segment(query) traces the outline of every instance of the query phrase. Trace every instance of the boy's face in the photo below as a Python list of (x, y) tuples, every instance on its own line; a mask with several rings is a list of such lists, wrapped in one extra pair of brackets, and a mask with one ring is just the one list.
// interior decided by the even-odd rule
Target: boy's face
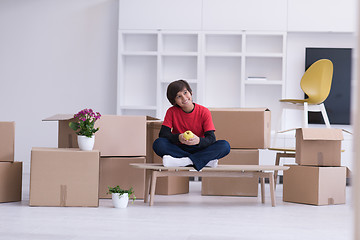
[(192, 101), (192, 96), (190, 92), (185, 88), (183, 90), (178, 92), (175, 98), (175, 102), (178, 106), (182, 108), (182, 109), (192, 107), (193, 102)]

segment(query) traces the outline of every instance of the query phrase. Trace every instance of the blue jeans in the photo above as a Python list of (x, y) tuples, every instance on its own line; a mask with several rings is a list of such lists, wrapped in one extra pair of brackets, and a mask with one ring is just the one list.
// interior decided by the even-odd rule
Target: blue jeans
[(165, 155), (169, 155), (176, 158), (189, 157), (193, 163), (196, 170), (199, 171), (210, 161), (215, 159), (219, 159), (224, 157), (229, 154), (230, 150), (230, 144), (225, 140), (219, 140), (207, 147), (202, 149), (197, 145), (190, 146), (182, 144), (178, 145), (171, 143), (168, 139), (164, 138), (159, 138), (154, 141), (153, 145), (153, 149), (158, 156), (162, 157)]

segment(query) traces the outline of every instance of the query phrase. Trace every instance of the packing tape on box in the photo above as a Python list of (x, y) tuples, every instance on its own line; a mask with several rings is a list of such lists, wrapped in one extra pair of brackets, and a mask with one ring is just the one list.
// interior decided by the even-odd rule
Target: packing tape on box
[(60, 206), (64, 207), (65, 205), (66, 207), (67, 191), (67, 186), (65, 185), (60, 185)]
[(318, 165), (321, 166), (324, 164), (324, 159), (323, 152), (319, 152), (318, 151), (317, 156)]

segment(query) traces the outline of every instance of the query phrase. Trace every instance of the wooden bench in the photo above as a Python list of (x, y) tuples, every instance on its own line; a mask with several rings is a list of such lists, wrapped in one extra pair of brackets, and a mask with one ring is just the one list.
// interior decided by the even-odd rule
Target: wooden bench
[[(271, 200), (272, 206), (275, 207), (275, 194), (274, 175), (274, 171), (285, 170), (290, 168), (287, 166), (259, 165), (220, 165), (216, 168), (212, 168), (204, 167), (201, 171), (197, 171), (192, 167), (165, 167), (161, 164), (157, 163), (145, 163), (143, 164), (129, 164), (134, 167), (144, 169), (146, 170), (146, 175), (145, 190), (144, 203), (149, 202), (149, 206), (153, 206), (156, 185), (157, 177), (171, 176), (194, 177), (257, 177), (260, 179), (261, 187), (261, 197), (262, 203), (265, 203), (265, 178), (269, 178)], [(150, 202), (149, 199), (149, 193), (150, 195)]]

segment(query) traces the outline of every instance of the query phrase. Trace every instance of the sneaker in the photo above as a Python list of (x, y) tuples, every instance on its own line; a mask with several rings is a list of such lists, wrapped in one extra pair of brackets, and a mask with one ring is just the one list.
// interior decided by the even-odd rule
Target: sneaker
[(206, 167), (215, 168), (218, 166), (218, 159), (216, 159), (209, 161), (206, 165)]
[(173, 157), (169, 155), (164, 155), (163, 158), (163, 166), (168, 167), (182, 167), (187, 166), (193, 164), (190, 158), (186, 157), (178, 158)]

